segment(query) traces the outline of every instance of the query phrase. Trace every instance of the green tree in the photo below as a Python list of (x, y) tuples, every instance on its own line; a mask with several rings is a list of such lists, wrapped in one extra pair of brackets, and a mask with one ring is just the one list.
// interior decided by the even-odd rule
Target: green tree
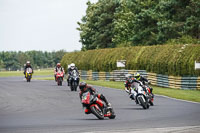
[(82, 50), (116, 47), (126, 46), (145, 45), (150, 45), (163, 44), (171, 40), (175, 40), (181, 38), (193, 38), (188, 40), (188, 43), (193, 43), (200, 42), (195, 40), (196, 39), (200, 40), (200, 0), (133, 0), (100, 0), (96, 3), (87, 3), (88, 7), (85, 15), (82, 19), (82, 23), (78, 22), (79, 26), (78, 30), (80, 31), (80, 40), (82, 43)]
[(82, 50), (87, 49), (110, 48), (115, 47), (115, 45), (112, 40), (113, 36), (114, 38), (113, 29), (113, 23), (114, 15), (115, 11), (119, 4), (117, 0), (100, 0), (96, 3), (91, 3), (89, 2), (87, 3), (88, 7), (86, 12), (86, 16), (83, 17), (81, 21), (83, 22), (78, 22), (79, 26), (78, 30), (80, 31), (80, 43), (81, 41), (83, 45)]

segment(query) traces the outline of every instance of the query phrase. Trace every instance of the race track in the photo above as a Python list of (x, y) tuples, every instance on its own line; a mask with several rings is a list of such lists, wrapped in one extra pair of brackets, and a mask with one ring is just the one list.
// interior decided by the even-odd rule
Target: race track
[(95, 87), (99, 93), (103, 93), (114, 108), (116, 115), (116, 119), (112, 120), (107, 119), (105, 120), (99, 120), (93, 115), (85, 115), (81, 105), (78, 92), (71, 92), (65, 81), (63, 86), (57, 86), (55, 81), (46, 81), (34, 80), (29, 83), (25, 82), (22, 77), (12, 77), (8, 78), (0, 78), (0, 133), (45, 133), (86, 132), (163, 132), (176, 132), (180, 133), (189, 132), (196, 132), (200, 131), (200, 104), (172, 99), (160, 96), (155, 96), (155, 106), (151, 107), (147, 110), (142, 109), (142, 107), (137, 105), (131, 100), (129, 98), (127, 93), (122, 90), (99, 87)]

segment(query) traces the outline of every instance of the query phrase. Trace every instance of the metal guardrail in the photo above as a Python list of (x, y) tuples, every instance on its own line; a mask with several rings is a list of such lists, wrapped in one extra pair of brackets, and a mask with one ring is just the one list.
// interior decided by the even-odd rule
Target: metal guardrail
[(82, 79), (87, 80), (97, 80), (116, 81), (125, 81), (125, 75), (128, 74), (133, 74), (136, 72), (138, 72), (143, 76), (150, 80), (152, 85), (154, 85), (169, 88), (184, 89), (188, 89), (192, 90), (196, 89), (200, 90), (200, 77), (185, 77), (171, 76), (159, 74), (153, 73), (147, 73), (146, 70), (115, 70), (112, 72), (97, 72), (80, 70), (81, 76)]

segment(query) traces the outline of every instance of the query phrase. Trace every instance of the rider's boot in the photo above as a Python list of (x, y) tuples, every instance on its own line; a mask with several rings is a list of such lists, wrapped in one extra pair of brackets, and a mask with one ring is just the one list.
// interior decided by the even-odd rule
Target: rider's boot
[(135, 100), (134, 95), (135, 94), (131, 94), (129, 95), (130, 99)]

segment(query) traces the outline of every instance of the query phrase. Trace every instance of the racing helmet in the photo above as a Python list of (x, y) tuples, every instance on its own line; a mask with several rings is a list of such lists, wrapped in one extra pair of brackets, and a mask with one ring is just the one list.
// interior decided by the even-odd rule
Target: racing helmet
[(140, 73), (135, 73), (134, 75), (135, 79), (140, 80), (140, 76), (141, 78)]
[(85, 82), (81, 82), (79, 85), (79, 89), (82, 91), (84, 91), (84, 90), (86, 87), (87, 83)]
[(27, 61), (26, 64), (28, 66), (30, 66), (30, 61)]
[(58, 67), (61, 67), (61, 64), (59, 63), (58, 62), (56, 66)]
[(70, 66), (71, 69), (73, 70), (75, 68), (75, 64), (73, 62)]

